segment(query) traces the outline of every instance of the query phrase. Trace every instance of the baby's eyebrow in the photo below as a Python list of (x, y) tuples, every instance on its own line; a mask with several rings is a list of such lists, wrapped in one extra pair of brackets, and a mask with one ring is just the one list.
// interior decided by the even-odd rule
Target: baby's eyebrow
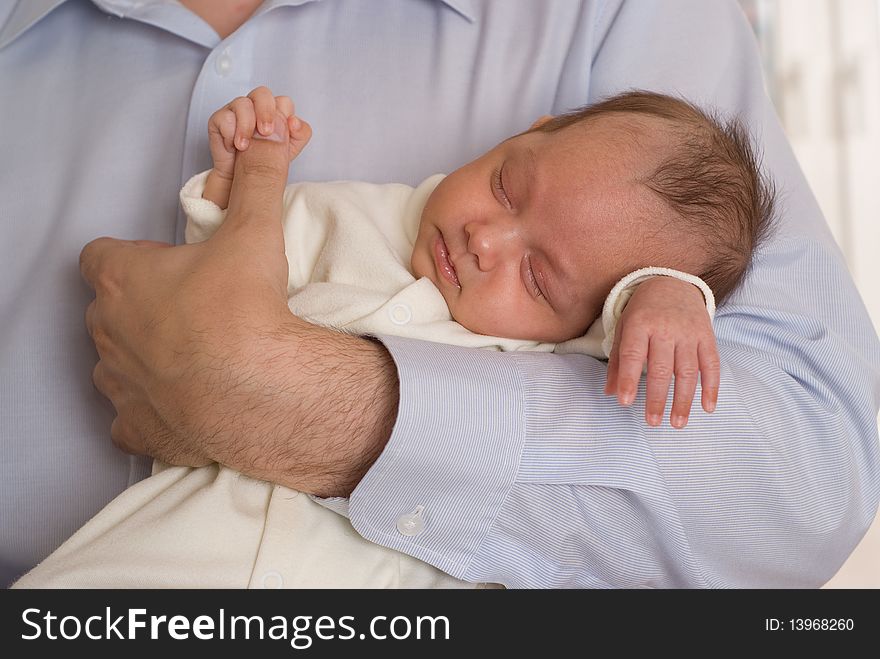
[(537, 170), (535, 150), (528, 146), (518, 145), (508, 159), (512, 164), (511, 170), (514, 174), (509, 182), (510, 186), (507, 191), (518, 210), (522, 210), (525, 206), (533, 204), (532, 193), (534, 186), (534, 177)]
[(537, 157), (535, 151), (530, 147), (526, 147), (523, 152), (523, 166), (525, 175), (523, 180), (525, 181), (527, 189), (531, 189), (531, 183), (535, 180), (535, 176), (537, 171)]

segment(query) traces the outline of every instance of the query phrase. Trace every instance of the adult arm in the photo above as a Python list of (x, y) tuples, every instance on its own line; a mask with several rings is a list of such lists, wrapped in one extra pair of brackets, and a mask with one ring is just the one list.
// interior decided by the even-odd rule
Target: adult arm
[[(880, 478), (876, 419), (880, 389), (880, 348), (868, 316), (764, 92), (758, 54), (749, 28), (734, 2), (639, 1), (607, 3), (613, 17), (593, 60), (590, 95), (593, 100), (623, 89), (644, 88), (673, 93), (743, 116), (763, 146), (766, 166), (781, 190), (780, 223), (775, 238), (760, 252), (742, 291), (720, 309), (715, 320), (722, 370), (718, 408), (711, 416), (696, 411), (685, 431), (644, 424), (644, 382), (631, 409), (601, 395), (607, 368), (588, 357), (470, 352), (384, 336), (401, 380), (399, 414), (388, 446), (349, 499), (348, 515), (363, 536), (427, 560), (458, 577), (528, 586), (710, 586), (804, 587), (821, 585), (834, 574), (868, 528), (877, 506)], [(418, 505), (424, 506), (425, 531), (411, 538), (396, 531), (396, 518)]]
[(392, 359), (378, 342), (318, 327), (294, 317), (287, 308), (287, 267), (281, 221), (281, 199), (287, 177), (289, 153), (285, 126), (282, 142), (255, 141), (236, 159), (234, 180), (225, 221), (207, 241), (174, 247), (161, 243), (100, 238), (86, 245), (81, 254), (81, 273), (97, 294), (86, 313), (86, 323), (100, 357), (92, 376), (97, 388), (111, 400), (117, 412), (110, 435), (119, 447), (133, 453), (146, 453), (169, 463), (196, 466), (216, 461), (252, 475), (316, 494), (348, 494), (385, 445), (396, 414), (397, 381)]

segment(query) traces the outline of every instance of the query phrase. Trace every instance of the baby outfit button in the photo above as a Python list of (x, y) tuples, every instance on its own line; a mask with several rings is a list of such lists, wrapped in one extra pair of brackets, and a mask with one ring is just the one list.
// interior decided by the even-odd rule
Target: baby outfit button
[(402, 515), (397, 522), (397, 528), (400, 533), (405, 536), (415, 536), (422, 532), (424, 528), (424, 519), (422, 514), (424, 510), (424, 506), (419, 505), (412, 512)]
[(225, 77), (231, 72), (233, 63), (227, 48), (215, 59), (215, 69), (218, 75)]
[(261, 588), (266, 589), (281, 589), (283, 586), (283, 577), (278, 571), (268, 571), (261, 577)]
[(390, 307), (388, 312), (390, 320), (397, 325), (404, 325), (410, 322), (412, 318), (412, 312), (410, 307), (403, 303), (397, 303)]

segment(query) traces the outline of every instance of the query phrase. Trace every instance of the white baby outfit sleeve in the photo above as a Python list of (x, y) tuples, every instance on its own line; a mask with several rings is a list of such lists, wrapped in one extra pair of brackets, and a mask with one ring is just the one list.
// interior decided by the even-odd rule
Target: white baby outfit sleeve
[(209, 170), (198, 174), (190, 178), (180, 191), (180, 200), (182, 208), (187, 217), (187, 222), (185, 232), (185, 239), (188, 244), (201, 242), (209, 238), (222, 223), (226, 215), (226, 210), (221, 209), (213, 202), (202, 197)]

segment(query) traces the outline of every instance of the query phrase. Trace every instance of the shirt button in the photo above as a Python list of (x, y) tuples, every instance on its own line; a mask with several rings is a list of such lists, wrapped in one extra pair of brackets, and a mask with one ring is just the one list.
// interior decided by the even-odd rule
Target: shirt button
[(228, 49), (226, 49), (215, 59), (215, 69), (218, 75), (222, 77), (228, 76), (232, 69), (233, 63), (230, 55)]
[(403, 303), (396, 303), (388, 311), (389, 317), (392, 322), (397, 325), (404, 325), (409, 323), (412, 318), (412, 311), (410, 307)]
[(397, 522), (397, 528), (400, 533), (405, 536), (415, 536), (422, 532), (424, 528), (424, 519), (422, 514), (424, 510), (424, 506), (419, 505), (412, 512), (402, 515)]
[(261, 577), (261, 588), (266, 589), (281, 589), (283, 586), (283, 577), (278, 571), (268, 571)]

